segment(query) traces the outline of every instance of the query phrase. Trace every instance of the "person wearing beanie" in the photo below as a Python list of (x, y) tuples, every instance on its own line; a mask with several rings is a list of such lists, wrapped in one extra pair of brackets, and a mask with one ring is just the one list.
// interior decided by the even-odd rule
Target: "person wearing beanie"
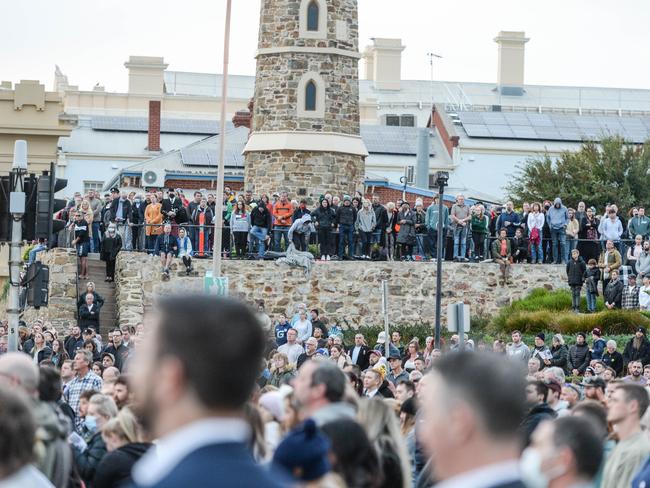
[(531, 358), (537, 357), (540, 362), (540, 370), (544, 369), (545, 365), (545, 360), (549, 360), (553, 358), (549, 348), (545, 343), (545, 335), (542, 331), (536, 335), (535, 340), (535, 346), (531, 348)]
[(650, 363), (650, 343), (646, 336), (646, 328), (642, 326), (639, 326), (636, 331), (634, 336), (627, 343), (623, 353), (624, 367), (626, 370), (629, 363), (633, 361), (639, 361), (644, 365)]
[(568, 368), (574, 376), (583, 375), (589, 365), (592, 358), (590, 352), (586, 339), (586, 334), (580, 331), (576, 336), (576, 343), (569, 348), (569, 355)]
[(272, 461), (273, 467), (290, 475), (296, 482), (313, 483), (323, 479), (331, 470), (328, 455), (330, 444), (329, 439), (321, 433), (312, 419), (308, 419), (296, 429), (287, 435), (277, 448)]

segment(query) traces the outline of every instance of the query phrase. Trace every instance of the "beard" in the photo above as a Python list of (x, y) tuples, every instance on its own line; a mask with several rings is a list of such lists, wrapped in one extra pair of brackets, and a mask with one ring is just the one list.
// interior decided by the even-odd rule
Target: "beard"
[(144, 432), (148, 434), (155, 434), (154, 430), (157, 418), (157, 414), (159, 408), (155, 398), (153, 382), (148, 382), (146, 388), (136, 395), (133, 403), (129, 406), (138, 419)]

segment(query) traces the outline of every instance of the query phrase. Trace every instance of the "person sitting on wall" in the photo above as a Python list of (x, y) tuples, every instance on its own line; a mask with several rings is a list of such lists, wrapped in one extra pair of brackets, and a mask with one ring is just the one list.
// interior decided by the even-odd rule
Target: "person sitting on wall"
[(512, 252), (511, 243), (507, 236), (507, 232), (505, 228), (501, 228), (497, 239), (492, 244), (491, 252), (494, 262), (499, 264), (502, 276), (501, 281), (503, 285), (512, 283), (509, 277), (509, 269), (512, 262)]

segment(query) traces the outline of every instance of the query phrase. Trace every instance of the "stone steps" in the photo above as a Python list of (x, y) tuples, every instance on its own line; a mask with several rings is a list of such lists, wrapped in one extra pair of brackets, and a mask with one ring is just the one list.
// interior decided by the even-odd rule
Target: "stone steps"
[(88, 280), (80, 280), (79, 285), (79, 292), (83, 293), (87, 282), (91, 281), (95, 283), (96, 290), (104, 299), (104, 304), (100, 311), (100, 325), (103, 338), (105, 339), (107, 331), (113, 328), (117, 325), (117, 305), (115, 297), (115, 284), (105, 282), (106, 270), (104, 261), (99, 260), (99, 254), (89, 254), (88, 265)]

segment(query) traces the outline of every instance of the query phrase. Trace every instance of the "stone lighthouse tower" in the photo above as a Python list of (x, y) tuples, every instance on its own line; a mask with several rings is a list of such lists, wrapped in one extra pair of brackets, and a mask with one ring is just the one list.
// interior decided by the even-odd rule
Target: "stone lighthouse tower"
[(359, 132), (358, 31), (357, 0), (262, 0), (252, 127), (252, 133), (245, 149), (246, 165), (245, 174), (246, 186), (257, 194), (288, 190), (290, 198), (316, 198), (323, 193), (344, 194), (363, 189), (364, 163), (367, 152)]

